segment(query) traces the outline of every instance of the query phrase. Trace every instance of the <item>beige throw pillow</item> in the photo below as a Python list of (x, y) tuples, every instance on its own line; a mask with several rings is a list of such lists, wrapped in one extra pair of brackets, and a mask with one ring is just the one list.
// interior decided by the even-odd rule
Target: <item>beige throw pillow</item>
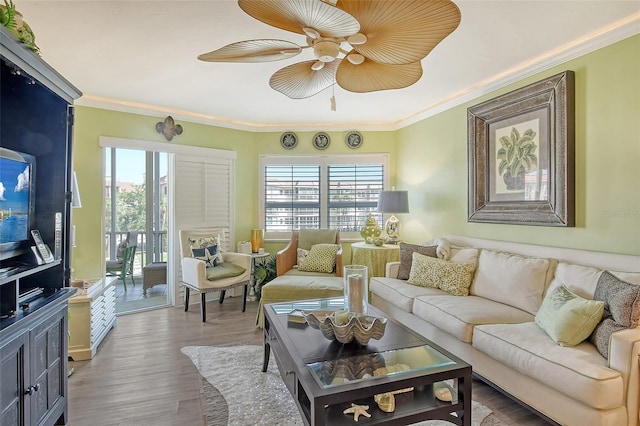
[(462, 263), (450, 262), (417, 253), (413, 253), (413, 260), (408, 283), (425, 287), (438, 288), (453, 295), (461, 296), (465, 296), (469, 294), (469, 288), (471, 284), (476, 266), (474, 263)]

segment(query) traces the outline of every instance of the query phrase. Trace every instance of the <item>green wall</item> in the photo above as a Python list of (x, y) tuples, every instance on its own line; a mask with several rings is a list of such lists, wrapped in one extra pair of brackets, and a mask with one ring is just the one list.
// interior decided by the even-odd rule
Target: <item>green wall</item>
[[(398, 173), (398, 187), (409, 190), (411, 213), (400, 217), (403, 227), (402, 234), (415, 242), (420, 242), (445, 234), (456, 234), (476, 237), (609, 252), (640, 255), (640, 36), (637, 35), (561, 65), (397, 131), (399, 143), (397, 155)], [(467, 222), (467, 108), (494, 97), (565, 70), (573, 70), (575, 74), (575, 171), (576, 227), (569, 228), (471, 223)]]
[[(299, 155), (320, 153), (310, 143), (315, 132), (297, 132), (300, 141), (295, 149), (287, 150), (280, 145), (280, 132), (262, 133), (243, 131), (176, 120), (184, 129), (182, 134), (168, 143), (162, 135), (155, 131), (155, 124), (163, 118), (77, 106), (74, 133), (74, 169), (77, 174), (82, 200), (82, 208), (74, 209), (72, 221), (76, 226), (76, 245), (72, 253), (73, 276), (86, 279), (101, 277), (104, 266), (103, 173), (103, 154), (98, 138), (102, 136), (231, 150), (237, 152), (235, 184), (236, 189), (235, 206), (236, 215), (235, 220), (235, 236), (237, 241), (250, 239), (250, 230), (258, 226), (258, 170), (260, 154), (292, 154)], [(362, 132), (364, 140), (362, 147), (357, 150), (350, 149), (344, 142), (346, 131), (327, 131), (332, 141), (329, 147), (321, 153), (336, 154), (353, 154), (389, 152), (393, 155), (396, 143), (393, 132)], [(284, 243), (269, 243), (264, 246), (267, 251), (274, 252), (283, 247)], [(392, 183), (394, 178), (392, 165)]]
[[(399, 216), (402, 223), (401, 235), (410, 242), (420, 242), (448, 233), (520, 242), (640, 255), (640, 90), (640, 36), (635, 36), (561, 65), (394, 132), (363, 132), (364, 144), (355, 152), (344, 144), (345, 131), (327, 131), (333, 140), (324, 154), (390, 152), (391, 184), (409, 191), (411, 213)], [(576, 83), (576, 190), (576, 227), (568, 228), (467, 223), (467, 108), (478, 103), (565, 70), (574, 70)], [(78, 175), (83, 207), (73, 211), (73, 222), (77, 227), (77, 247), (73, 249), (72, 267), (77, 278), (94, 278), (101, 276), (104, 267), (103, 200), (103, 157), (98, 143), (99, 135), (169, 143), (155, 131), (155, 124), (162, 118), (77, 106), (74, 136), (74, 168)], [(294, 150), (285, 150), (279, 143), (280, 132), (260, 133), (229, 129), (177, 120), (185, 130), (170, 143), (233, 150), (237, 152), (235, 209), (237, 213), (235, 235), (237, 240), (249, 240), (250, 230), (258, 225), (258, 167), (260, 154), (318, 154), (311, 144), (312, 132), (298, 132), (299, 144)], [(273, 253), (284, 243), (266, 243), (265, 248)], [(345, 243), (345, 259), (351, 258)]]

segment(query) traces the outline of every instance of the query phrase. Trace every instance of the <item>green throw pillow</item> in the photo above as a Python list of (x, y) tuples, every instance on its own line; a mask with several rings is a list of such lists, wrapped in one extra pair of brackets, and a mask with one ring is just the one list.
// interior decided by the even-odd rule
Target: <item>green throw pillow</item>
[(332, 273), (335, 267), (336, 261), (336, 255), (340, 248), (340, 246), (335, 244), (316, 244), (312, 246), (307, 255), (302, 262), (298, 264), (298, 270), (306, 272), (317, 272)]
[(411, 269), (407, 283), (425, 287), (438, 288), (453, 295), (462, 296), (468, 295), (476, 267), (475, 263), (461, 263), (451, 262), (424, 255), (414, 252)]
[(540, 308), (536, 314), (535, 319), (536, 324), (543, 330), (557, 343), (561, 346), (573, 346), (577, 345), (589, 337), (602, 318), (605, 304), (601, 301), (585, 299), (575, 294), (563, 284), (546, 295)]

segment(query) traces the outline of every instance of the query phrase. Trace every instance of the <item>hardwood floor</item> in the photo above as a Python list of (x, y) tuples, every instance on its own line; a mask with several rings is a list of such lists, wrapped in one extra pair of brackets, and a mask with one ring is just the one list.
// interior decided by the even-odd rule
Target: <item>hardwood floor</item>
[[(201, 426), (203, 422), (200, 404), (199, 374), (187, 356), (179, 351), (184, 346), (246, 344), (262, 345), (262, 331), (254, 326), (258, 302), (247, 302), (246, 312), (242, 314), (240, 298), (229, 298), (221, 305), (216, 302), (207, 303), (207, 323), (200, 322), (199, 305), (192, 305), (189, 312), (184, 312), (182, 307), (159, 309), (118, 317), (117, 324), (100, 346), (96, 356), (90, 361), (69, 362), (69, 368), (76, 370), (69, 378), (69, 426), (155, 425)], [(527, 426), (548, 425), (545, 421), (485, 384), (474, 380), (473, 397), (493, 410), (495, 415), (509, 425)]]

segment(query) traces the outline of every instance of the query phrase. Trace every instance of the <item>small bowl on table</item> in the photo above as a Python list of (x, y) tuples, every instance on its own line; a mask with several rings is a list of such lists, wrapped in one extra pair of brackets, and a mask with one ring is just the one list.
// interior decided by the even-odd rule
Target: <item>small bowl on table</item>
[(320, 330), (323, 336), (329, 340), (336, 340), (341, 343), (345, 344), (350, 343), (355, 340), (359, 344), (364, 346), (368, 344), (370, 339), (377, 339), (383, 338), (387, 322), (387, 318), (379, 318), (357, 313), (342, 311), (303, 311), (306, 321), (312, 328)]

